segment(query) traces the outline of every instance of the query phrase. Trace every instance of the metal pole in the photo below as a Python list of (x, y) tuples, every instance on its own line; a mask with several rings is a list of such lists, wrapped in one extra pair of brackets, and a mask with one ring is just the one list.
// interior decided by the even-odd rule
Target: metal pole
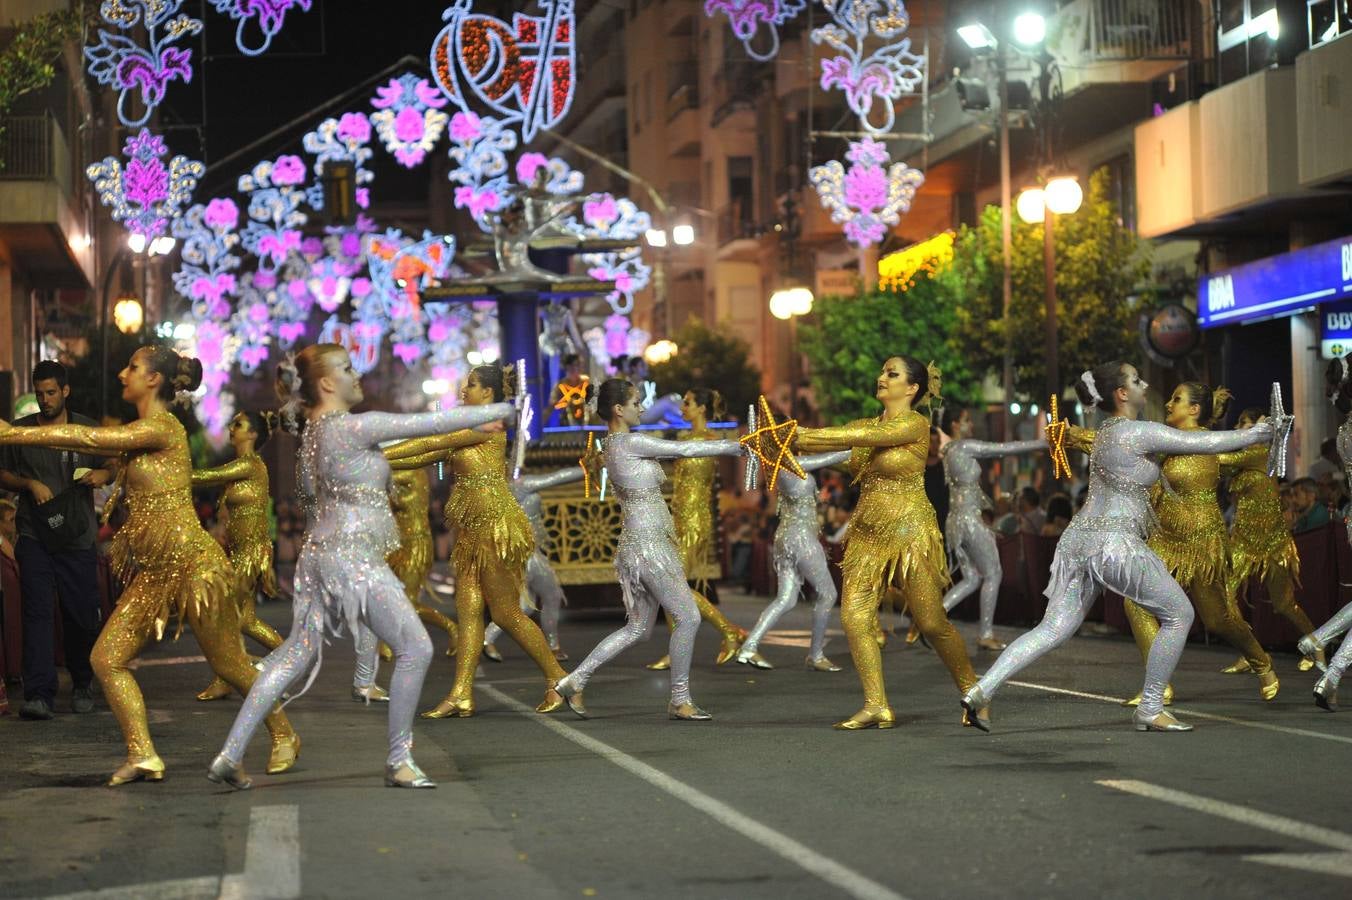
[[(1005, 336), (1002, 373), (1003, 405), (1002, 416), (1004, 441), (1013, 441), (1013, 425), (1010, 410), (1014, 395), (1012, 329), (1011, 309), (1012, 303), (1012, 243), (1011, 220), (1011, 183), (1008, 115), (1007, 54), (1005, 40), (1001, 40), (997, 46), (997, 64), (999, 80), (999, 112), (1000, 152), (1002, 267), (1002, 323)], [(1011, 468), (1014, 464), (1014, 457), (1007, 457), (1004, 464), (1007, 488), (1013, 490)]]
[(1049, 397), (1060, 395), (1060, 384), (1058, 358), (1058, 336), (1057, 301), (1055, 283), (1054, 214), (1050, 208), (1044, 205), (1044, 245), (1043, 249), (1045, 289), (1045, 336), (1046, 384)]

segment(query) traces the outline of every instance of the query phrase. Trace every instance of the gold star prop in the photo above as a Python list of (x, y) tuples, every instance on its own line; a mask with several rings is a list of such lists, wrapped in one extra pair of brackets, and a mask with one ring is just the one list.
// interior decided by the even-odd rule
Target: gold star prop
[(740, 438), (740, 442), (759, 460), (762, 471), (768, 471), (768, 488), (774, 489), (780, 469), (787, 467), (802, 479), (806, 476), (791, 449), (793, 438), (797, 428), (797, 420), (790, 419), (777, 423), (766, 399), (763, 395), (758, 400), (761, 410), (761, 416), (754, 430)]
[(1058, 479), (1071, 477), (1071, 471), (1065, 449), (1065, 444), (1069, 423), (1059, 418), (1058, 398), (1053, 395), (1050, 400), (1050, 410), (1049, 419), (1046, 426), (1046, 437), (1053, 470), (1053, 476)]
[(599, 473), (603, 468), (604, 463), (602, 454), (597, 447), (594, 433), (588, 432), (587, 443), (583, 455), (577, 462), (583, 471), (584, 485), (584, 498), (590, 499), (593, 482), (599, 480)]

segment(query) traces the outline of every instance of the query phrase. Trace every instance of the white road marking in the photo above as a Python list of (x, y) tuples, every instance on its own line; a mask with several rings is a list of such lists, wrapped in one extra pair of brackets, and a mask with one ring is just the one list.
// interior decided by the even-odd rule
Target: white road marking
[(206, 662), (205, 656), (197, 655), (193, 656), (171, 657), (165, 658), (137, 659), (131, 661), (127, 667), (133, 670), (145, 667), (165, 666), (174, 665), (202, 663)]
[(243, 873), (163, 881), (47, 896), (44, 900), (262, 900), (292, 900), (301, 896), (299, 821), (298, 805), (273, 805), (252, 808), (245, 852), (245, 868)]
[[(1219, 714), (1209, 713), (1177, 706), (1173, 706), (1169, 709), (1184, 719), (1193, 718), (1222, 722), (1260, 730), (1348, 744), (1352, 744), (1352, 737), (1348, 736), (1248, 720)], [(1010, 685), (1057, 694), (1112, 703), (1119, 705), (1128, 698), (1083, 692), (1029, 682), (1013, 680), (1006, 682)]]
[(901, 895), (742, 813), (730, 806), (605, 743), (551, 718), (536, 713), (533, 708), (486, 684), (480, 683), (478, 687), (491, 697), (568, 740), (614, 764), (672, 797), (702, 812), (719, 823), (849, 895), (862, 900), (905, 900)]
[(1254, 809), (1135, 780), (1099, 780), (1094, 783), (1116, 790), (1164, 802), (1292, 838), (1332, 848), (1335, 852), (1313, 853), (1282, 853), (1250, 854), (1242, 857), (1245, 861), (1305, 870), (1352, 878), (1352, 835)]

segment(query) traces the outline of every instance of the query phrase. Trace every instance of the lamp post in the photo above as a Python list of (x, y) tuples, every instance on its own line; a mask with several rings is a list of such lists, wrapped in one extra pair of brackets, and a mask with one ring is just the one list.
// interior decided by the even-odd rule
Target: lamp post
[(1059, 395), (1061, 391), (1058, 352), (1058, 311), (1055, 284), (1055, 257), (1054, 236), (1056, 215), (1072, 214), (1078, 210), (1083, 200), (1083, 191), (1074, 176), (1060, 176), (1049, 179), (1044, 186), (1023, 191), (1018, 198), (1017, 207), (1021, 219), (1029, 225), (1041, 221), (1043, 225), (1044, 301), (1045, 322), (1044, 335), (1044, 349), (1047, 391), (1049, 395)]
[(799, 356), (796, 345), (796, 319), (811, 312), (814, 300), (813, 292), (805, 286), (793, 286), (774, 291), (769, 300), (769, 310), (775, 318), (788, 322), (790, 327), (790, 348), (791, 352), (789, 418), (796, 418), (796, 396), (799, 378)]

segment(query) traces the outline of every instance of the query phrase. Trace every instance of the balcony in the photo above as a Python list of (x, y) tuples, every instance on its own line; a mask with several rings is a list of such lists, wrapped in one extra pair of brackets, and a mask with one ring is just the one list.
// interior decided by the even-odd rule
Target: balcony
[(710, 101), (712, 108), (711, 127), (717, 127), (728, 117), (739, 112), (754, 112), (755, 101), (767, 79), (763, 77), (765, 65), (743, 60), (738, 60), (724, 65), (715, 71), (712, 81), (712, 94)]
[(666, 109), (666, 136), (671, 156), (677, 157), (696, 156), (700, 153), (701, 137), (699, 114), (699, 97), (697, 83), (682, 83), (675, 87), (667, 100)]
[(1047, 48), (1061, 67), (1064, 91), (1068, 94), (1083, 87), (1103, 83), (1147, 82), (1175, 69), (1193, 57), (1198, 26), (1193, 17), (1195, 4), (1173, 0), (1072, 0), (1054, 14), (1048, 23)]
[(759, 239), (764, 230), (752, 220), (752, 206), (750, 202), (735, 201), (717, 212), (718, 257), (722, 259), (739, 258), (759, 252)]
[(1334, 182), (1352, 180), (1352, 100), (1346, 87), (1352, 84), (1352, 38), (1344, 37), (1316, 47), (1296, 58), (1296, 112), (1298, 139), (1298, 173), (1300, 185), (1308, 187), (1327, 186)]
[(49, 281), (52, 287), (86, 287), (94, 278), (94, 257), (89, 243), (90, 223), (87, 213), (79, 207), (73, 181), (70, 149), (55, 118), (50, 115), (8, 117), (0, 148), (0, 240), (23, 269)]

